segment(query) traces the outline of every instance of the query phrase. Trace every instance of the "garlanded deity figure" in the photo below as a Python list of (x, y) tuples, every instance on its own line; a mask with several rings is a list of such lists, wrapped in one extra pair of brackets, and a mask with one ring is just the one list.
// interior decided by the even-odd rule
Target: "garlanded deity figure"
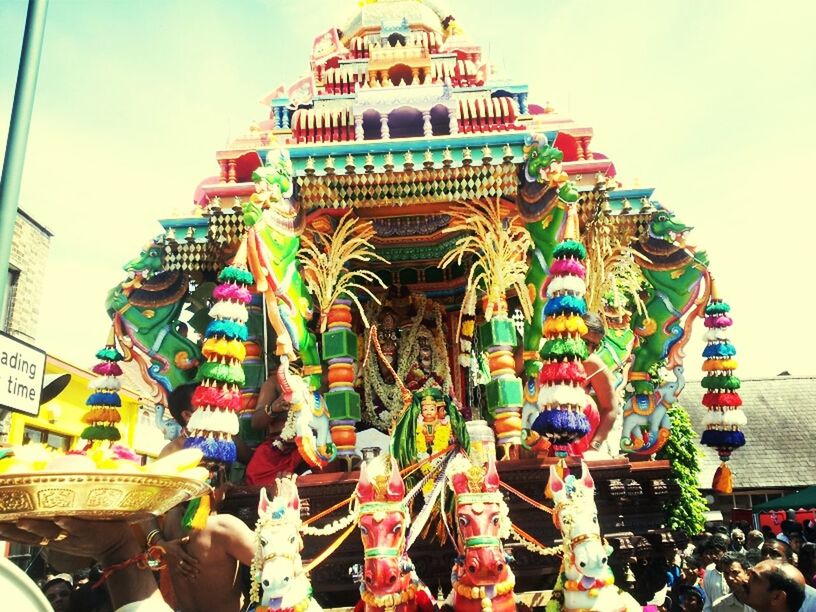
[(406, 552), (407, 530), (410, 518), (405, 497), (405, 486), (396, 463), (393, 459), (377, 458), (369, 463), (363, 462), (355, 494), (358, 505), (358, 520), (364, 552), (364, 564), (361, 572), (360, 601), (355, 608), (355, 612), (426, 612), (435, 608), (430, 592), (420, 581)]
[(451, 461), (447, 471), (448, 485), (454, 495), (454, 506), (455, 544), (459, 553), (451, 577), (453, 588), (445, 606), (458, 612), (479, 611), (507, 612), (516, 610), (514, 592), (515, 578), (509, 566), (513, 558), (503, 550), (502, 538), (509, 536), (510, 528), (508, 509), (499, 490), (499, 478), (494, 459), (490, 457), (487, 466), (474, 465), (466, 455), (459, 455)]

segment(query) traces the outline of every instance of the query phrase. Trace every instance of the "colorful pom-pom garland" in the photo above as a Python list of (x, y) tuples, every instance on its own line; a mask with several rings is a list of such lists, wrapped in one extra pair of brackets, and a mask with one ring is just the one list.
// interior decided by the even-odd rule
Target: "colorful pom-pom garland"
[(540, 412), (530, 429), (551, 441), (556, 456), (562, 457), (566, 456), (569, 444), (585, 436), (591, 428), (583, 411), (588, 401), (583, 386), (586, 380), (586, 374), (583, 364), (588, 355), (588, 349), (582, 337), (586, 332), (586, 325), (581, 317), (586, 311), (584, 280), (586, 271), (583, 261), (586, 257), (586, 248), (577, 240), (578, 232), (577, 208), (572, 204), (568, 211), (563, 241), (556, 246), (553, 252), (554, 259), (550, 268), (548, 299), (544, 309), (545, 319), (542, 332), (546, 340), (540, 354), (544, 363), (539, 376), (539, 391), (537, 401)]
[(116, 442), (122, 437), (116, 425), (122, 420), (118, 409), (122, 406), (121, 398), (118, 393), (121, 387), (118, 377), (123, 373), (118, 363), (125, 357), (116, 349), (114, 332), (111, 330), (106, 346), (96, 352), (96, 358), (100, 361), (91, 370), (100, 377), (88, 383), (92, 391), (86, 401), (86, 405), (89, 409), (81, 419), (88, 425), (80, 435), (81, 439), (85, 440), (91, 445), (98, 444), (102, 442)]
[(727, 464), (733, 451), (746, 443), (745, 436), (739, 428), (747, 422), (741, 408), (742, 401), (739, 395), (740, 380), (734, 373), (738, 364), (733, 358), (737, 351), (727, 338), (727, 329), (734, 323), (729, 315), (730, 306), (719, 298), (712, 278), (710, 303), (706, 306), (704, 323), (707, 330), (705, 337), (707, 344), (703, 352), (706, 359), (703, 365), (704, 376), (701, 384), (706, 391), (701, 402), (709, 411), (704, 421), (705, 427), (701, 437), (701, 444), (717, 449), (721, 464), (714, 476), (712, 488), (722, 494), (731, 494), (733, 487), (733, 476)]
[(251, 302), (250, 286), (255, 282), (241, 257), (242, 248), (233, 264), (226, 267), (219, 273), (219, 283), (213, 291), (214, 304), (209, 312), (214, 318), (205, 331), (202, 353), (206, 360), (199, 368), (197, 378), (201, 385), (193, 392), (192, 403), (195, 410), (188, 423), (189, 436), (184, 445), (201, 450), (206, 460), (223, 463), (230, 463), (236, 460), (236, 450), (232, 437), (237, 433), (239, 425), (237, 414), (241, 408), (242, 399), (240, 388), (246, 383), (242, 363), (246, 357), (246, 349), (243, 343), (248, 335), (246, 323), (248, 316), (246, 305)]

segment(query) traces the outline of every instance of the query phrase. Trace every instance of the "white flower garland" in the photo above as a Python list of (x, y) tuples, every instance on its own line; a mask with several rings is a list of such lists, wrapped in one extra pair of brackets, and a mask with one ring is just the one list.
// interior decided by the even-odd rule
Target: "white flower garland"
[(545, 548), (539, 546), (533, 543), (521, 536), (512, 529), (510, 537), (515, 541), (523, 546), (528, 551), (544, 556), (555, 556), (563, 553), (563, 549), (562, 546), (547, 547)]
[(322, 527), (313, 527), (309, 525), (301, 525), (300, 532), (306, 535), (321, 536), (332, 535), (349, 526), (358, 519), (358, 506), (355, 499), (351, 504), (349, 514), (334, 521)]

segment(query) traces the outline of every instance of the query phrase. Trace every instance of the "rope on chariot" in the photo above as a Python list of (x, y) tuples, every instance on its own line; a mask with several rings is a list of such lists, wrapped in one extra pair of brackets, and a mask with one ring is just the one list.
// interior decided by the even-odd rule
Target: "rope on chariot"
[[(324, 528), (311, 528), (307, 530), (301, 529), (304, 533), (312, 535), (330, 535), (346, 526), (346, 530), (315, 558), (309, 562), (305, 569), (307, 573), (316, 567), (337, 550), (349, 536), (356, 525), (358, 515), (355, 507), (348, 516), (341, 519)], [(406, 502), (419, 491), (424, 483), (437, 472), (441, 470), (446, 465), (453, 453), (454, 445), (450, 445), (449, 447), (431, 455), (416, 464), (407, 467), (401, 474), (411, 473), (419, 469), (426, 463), (444, 454), (449, 453), (447, 457), (430, 471), (423, 479), (406, 497)], [(355, 496), (338, 503), (308, 520), (309, 523), (351, 502)], [(444, 478), (440, 481), (444, 484)], [(329, 531), (330, 527), (334, 531)]]
[(510, 485), (500, 481), (500, 486), (535, 508), (549, 514), (553, 513), (552, 509), (536, 501)]
[[(303, 521), (300, 531), (305, 535), (320, 536), (331, 535), (352, 524), (356, 519), (357, 515), (356, 508), (352, 508), (349, 514), (323, 527), (311, 527), (310, 525), (343, 507), (352, 504), (356, 495), (352, 495), (311, 517)], [(401, 475), (405, 476), (413, 473), (429, 462), (451, 451), (455, 445), (451, 445), (402, 470)], [(434, 468), (429, 473), (419, 484), (419, 488), (440, 468)], [(410, 500), (416, 493), (416, 486), (405, 498)]]
[(348, 526), (344, 532), (321, 553), (307, 564), (304, 570), (307, 574), (316, 567), (337, 550), (340, 546), (350, 535), (356, 526), (356, 521)]

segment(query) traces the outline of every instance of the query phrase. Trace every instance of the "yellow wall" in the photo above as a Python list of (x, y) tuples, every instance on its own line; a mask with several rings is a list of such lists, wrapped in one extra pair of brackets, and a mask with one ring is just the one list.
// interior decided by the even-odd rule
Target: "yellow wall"
[[(46, 363), (46, 374), (60, 374), (67, 373), (71, 375), (71, 379), (67, 387), (53, 400), (41, 406), (39, 416), (35, 418), (21, 413), (12, 413), (9, 435), (9, 443), (13, 445), (22, 444), (24, 429), (27, 426), (72, 437), (72, 444), (76, 442), (81, 432), (87, 425), (80, 420), (87, 409), (85, 402), (91, 392), (89, 384), (97, 375), (48, 355)], [(120, 411), (123, 420), (117, 425), (122, 435), (121, 443), (133, 448), (139, 405), (137, 396), (124, 388), (119, 394), (122, 399), (122, 407)]]

